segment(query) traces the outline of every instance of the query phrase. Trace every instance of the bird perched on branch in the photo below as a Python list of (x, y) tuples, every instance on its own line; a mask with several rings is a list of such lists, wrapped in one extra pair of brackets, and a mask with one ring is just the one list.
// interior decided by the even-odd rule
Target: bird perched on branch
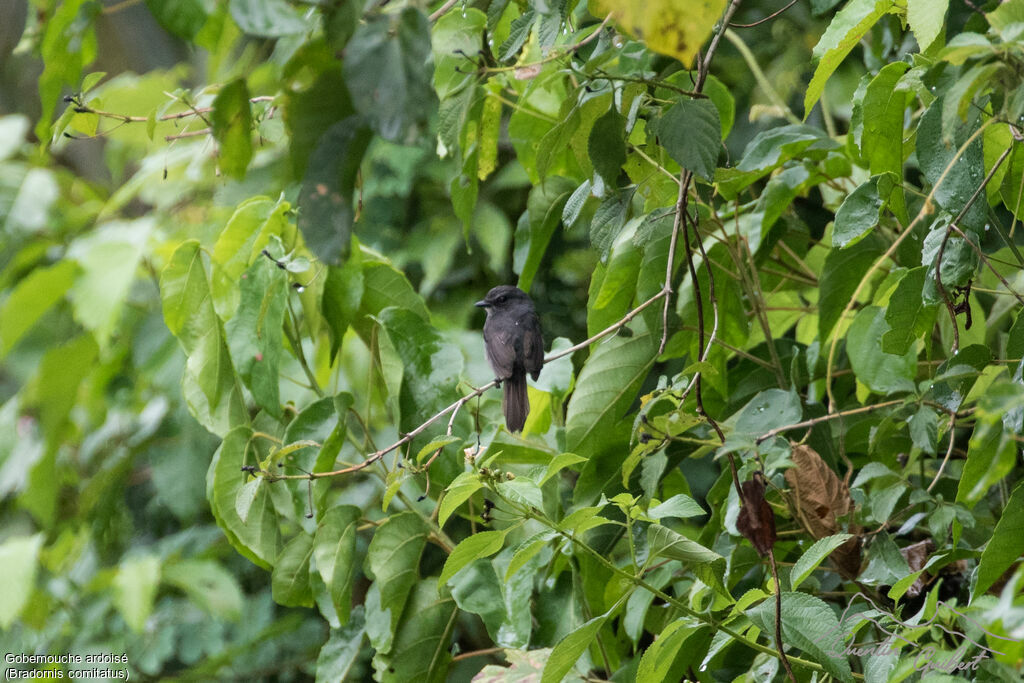
[(503, 409), (507, 428), (511, 432), (520, 431), (525, 423), (529, 408), (526, 379), (528, 373), (537, 381), (543, 364), (543, 336), (533, 302), (525, 292), (514, 286), (503, 285), (491, 289), (483, 300), (474, 304), (486, 310), (487, 316), (483, 329), (486, 357), (498, 381), (503, 384)]

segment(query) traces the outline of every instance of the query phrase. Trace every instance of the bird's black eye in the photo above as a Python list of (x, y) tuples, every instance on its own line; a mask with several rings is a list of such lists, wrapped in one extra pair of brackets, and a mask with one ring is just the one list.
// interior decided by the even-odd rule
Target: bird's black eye
[(501, 304), (505, 303), (507, 301), (507, 297), (506, 295), (502, 295), (497, 298), (496, 303)]

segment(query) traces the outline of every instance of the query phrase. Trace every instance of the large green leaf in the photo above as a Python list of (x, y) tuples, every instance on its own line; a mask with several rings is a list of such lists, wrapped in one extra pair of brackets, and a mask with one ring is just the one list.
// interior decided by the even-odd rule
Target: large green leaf
[(656, 128), (658, 137), (669, 156), (683, 167), (709, 182), (713, 179), (716, 163), (721, 146), (721, 125), (717, 108), (709, 99), (684, 99), (679, 100), (664, 112), (658, 121)]
[(555, 229), (559, 223), (564, 205), (575, 188), (573, 182), (557, 175), (545, 179), (542, 183), (531, 190), (527, 203), (527, 211), (525, 221), (521, 221), (515, 233), (515, 242), (514, 269), (519, 275), (518, 286), (525, 291), (529, 291), (534, 277), (545, 254)]
[(180, 245), (161, 274), (160, 285), (164, 316), (167, 326), (178, 339), (187, 356), (182, 387), (189, 410), (209, 431), (223, 435), (233, 426), (246, 422), (243, 403), (219, 319), (214, 310), (210, 282), (203, 252), (197, 241), (191, 240)]
[(922, 293), (925, 283), (927, 268), (919, 267), (907, 271), (900, 280), (890, 299), (886, 309), (885, 318), (890, 328), (882, 337), (882, 348), (883, 352), (899, 355), (905, 354), (911, 347), (912, 341), (921, 337), (931, 330), (935, 320), (937, 309), (936, 305), (924, 305), (922, 301)]
[[(370, 543), (364, 563), (364, 573), (377, 584), (381, 610), (389, 614), (390, 620), (389, 630), (393, 635), (400, 624), (413, 623), (417, 619), (402, 619), (403, 609), (410, 591), (417, 582), (419, 575), (419, 561), (430, 530), (415, 512), (403, 512), (390, 517), (376, 530)], [(431, 581), (431, 590), (436, 592), (435, 583)]]
[(308, 607), (313, 605), (313, 598), (310, 585), (310, 562), (313, 552), (313, 538), (305, 533), (300, 533), (289, 542), (276, 559), (272, 575), (272, 591), (274, 600), (281, 605), (292, 607)]
[(289, 292), (285, 273), (267, 259), (259, 259), (243, 275), (240, 286), (241, 296), (239, 307), (235, 314), (225, 325), (228, 346), (234, 366), (258, 405), (275, 417), (281, 416), (279, 393), (279, 373), (283, 344), (283, 325), (286, 301)]
[(990, 588), (1024, 553), (1024, 484), (1018, 484), (1010, 496), (979, 561), (976, 580), (972, 590), (972, 597), (978, 597)]
[(451, 660), (451, 640), (458, 613), (452, 598), (437, 594), (436, 582), (431, 577), (417, 582), (409, 598), (408, 613), (416, 617), (403, 619), (395, 634), (391, 651), (386, 653), (378, 651), (374, 657), (373, 664), (379, 680), (385, 683), (405, 683), (409, 681), (418, 681), (424, 683), (440, 683), (447, 680), (449, 664)]
[(278, 518), (266, 487), (261, 487), (250, 504), (244, 522), (239, 516), (236, 506), (239, 490), (246, 484), (247, 474), (240, 468), (257, 464), (252, 456), (247, 456), (252, 432), (247, 426), (239, 426), (228, 432), (213, 457), (207, 475), (207, 496), (215, 519), (233, 546), (243, 555), (261, 567), (270, 568), (279, 555), (281, 543), (278, 527)]
[(121, 563), (113, 580), (113, 591), (114, 603), (131, 630), (137, 633), (143, 632), (152, 611), (160, 579), (161, 563), (159, 557), (147, 554), (126, 559)]
[(902, 355), (887, 353), (883, 350), (882, 338), (890, 329), (884, 310), (876, 306), (868, 306), (857, 313), (850, 327), (847, 337), (847, 353), (857, 379), (873, 391), (885, 394), (902, 391), (913, 391), (915, 387), (914, 380), (917, 370), (917, 350), (911, 347)]
[(859, 281), (878, 257), (883, 253), (883, 246), (879, 240), (873, 236), (868, 236), (847, 249), (832, 249), (827, 255), (820, 281), (818, 335), (820, 340), (827, 340), (858, 285)]
[(1008, 474), (1013, 468), (1017, 452), (1016, 443), (1011, 434), (1007, 433), (1001, 420), (992, 415), (978, 420), (968, 446), (967, 460), (964, 466), (957, 492), (956, 501), (965, 503), (970, 509), (984, 497), (990, 488)]
[(351, 595), (356, 572), (356, 527), (361, 515), (359, 508), (348, 505), (335, 506), (326, 512), (321, 520), (314, 539), (313, 554), (316, 568), (328, 589), (335, 609), (342, 624), (347, 623), (351, 609)]
[(284, 0), (230, 0), (229, 7), (231, 16), (240, 28), (248, 34), (270, 38), (303, 33), (311, 28), (302, 18), (297, 8), (294, 8)]
[(431, 35), (426, 16), (419, 9), (408, 7), (397, 13), (372, 14), (348, 42), (342, 64), (347, 85), (357, 111), (364, 116), (376, 133), (388, 140), (397, 141), (403, 138), (410, 126), (424, 122), (430, 110), (429, 104), (433, 98), (430, 80)]
[(6, 588), (0, 598), (0, 627), (8, 630), (18, 617), (28, 602), (35, 587), (35, 580), (38, 568), (38, 556), (44, 540), (44, 534), (37, 534), (32, 536), (23, 536), (13, 535), (5, 539), (0, 546), (0, 568), (2, 568)]
[(819, 60), (804, 97), (804, 118), (806, 119), (823, 92), (826, 82), (839, 65), (877, 21), (893, 8), (895, 0), (852, 0), (834, 16), (827, 29), (813, 49), (814, 57)]
[(253, 123), (250, 108), (248, 89), (243, 79), (235, 79), (221, 88), (214, 100), (211, 116), (213, 134), (219, 145), (219, 166), (228, 175), (240, 178), (244, 176), (253, 153), (251, 140)]
[[(781, 596), (781, 617), (782, 639), (784, 644), (801, 650), (813, 660), (822, 665), (827, 673), (839, 680), (849, 683), (853, 681), (849, 663), (843, 653), (845, 635), (835, 614), (829, 606), (819, 598), (800, 592), (784, 592)], [(766, 633), (774, 633), (775, 599), (771, 596), (753, 608), (745, 611), (757, 627)]]
[[(921, 118), (917, 132), (917, 155), (921, 169), (929, 183), (934, 185), (942, 181), (934, 193), (936, 203), (951, 214), (958, 215), (981, 185), (985, 174), (982, 136), (977, 136), (960, 157), (954, 162), (957, 151), (978, 128), (978, 114), (973, 109), (967, 123), (957, 125), (952, 141), (942, 135), (942, 119), (945, 100), (941, 95), (928, 108)], [(975, 201), (960, 221), (960, 227), (969, 229), (979, 234), (983, 232), (987, 217), (987, 209), (985, 201)]]
[(51, 266), (37, 269), (19, 282), (0, 308), (0, 358), (6, 355), (46, 312), (59, 302), (71, 286), (78, 269), (73, 261), (63, 260)]
[(108, 223), (74, 242), (67, 255), (79, 263), (81, 271), (70, 294), (75, 317), (81, 324), (92, 332), (101, 348), (106, 349), (119, 319), (153, 226), (153, 220), (147, 217), (140, 220)]
[(632, 403), (657, 354), (657, 341), (655, 333), (638, 324), (631, 337), (614, 336), (595, 345), (577, 378), (575, 389), (569, 401), (566, 414), (566, 450), (585, 457), (593, 456), (605, 447), (610, 433)]

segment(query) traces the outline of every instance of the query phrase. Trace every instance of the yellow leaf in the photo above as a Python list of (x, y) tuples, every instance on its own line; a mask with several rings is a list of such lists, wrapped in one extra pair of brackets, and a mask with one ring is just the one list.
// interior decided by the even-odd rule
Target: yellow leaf
[(612, 12), (613, 18), (620, 27), (634, 37), (645, 42), (651, 50), (679, 59), (685, 66), (690, 67), (697, 53), (708, 38), (725, 8), (727, 0), (596, 0), (596, 6), (602, 17)]

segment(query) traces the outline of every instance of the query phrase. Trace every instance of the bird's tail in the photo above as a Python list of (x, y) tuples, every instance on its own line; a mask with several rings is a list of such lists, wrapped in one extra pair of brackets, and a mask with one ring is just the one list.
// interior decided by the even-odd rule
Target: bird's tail
[(529, 403), (525, 373), (516, 373), (503, 381), (503, 407), (507, 429), (511, 432), (517, 432), (522, 430), (529, 412)]

